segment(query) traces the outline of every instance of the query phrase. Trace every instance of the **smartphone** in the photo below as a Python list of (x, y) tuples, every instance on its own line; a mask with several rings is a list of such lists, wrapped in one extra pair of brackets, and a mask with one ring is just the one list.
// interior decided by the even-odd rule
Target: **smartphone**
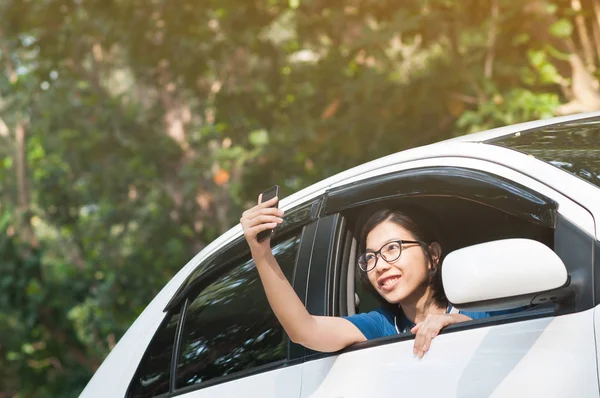
[[(262, 192), (261, 203), (265, 202), (279, 195), (279, 185), (274, 185), (274, 186)], [(265, 230), (257, 233), (257, 240), (260, 242), (268, 237), (272, 236), (274, 230)], [(273, 206), (278, 208), (278, 202)]]

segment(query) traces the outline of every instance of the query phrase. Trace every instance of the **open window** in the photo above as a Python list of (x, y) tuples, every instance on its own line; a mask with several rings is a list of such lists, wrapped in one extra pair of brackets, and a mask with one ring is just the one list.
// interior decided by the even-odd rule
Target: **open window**
[[(427, 210), (429, 228), (436, 228), (445, 254), (480, 243), (512, 238), (524, 238), (539, 242), (556, 253), (566, 267), (569, 280), (559, 291), (530, 304), (524, 314), (516, 313), (507, 317), (540, 316), (578, 311), (593, 307), (591, 278), (592, 256), (591, 246), (592, 238), (564, 217), (558, 210), (558, 202), (518, 183), (499, 176), (477, 170), (454, 167), (428, 167), (379, 176), (360, 183), (335, 189), (329, 192), (326, 203), (325, 214), (340, 213), (342, 221), (338, 228), (338, 251), (336, 267), (339, 277), (336, 281), (338, 288), (333, 290), (336, 296), (330, 309), (333, 315), (351, 315), (357, 312), (367, 312), (381, 306), (380, 299), (373, 289), (359, 281), (359, 271), (355, 261), (359, 254), (359, 239), (362, 228), (367, 219), (379, 209), (393, 207), (418, 207)], [(477, 325), (488, 321), (472, 321)]]

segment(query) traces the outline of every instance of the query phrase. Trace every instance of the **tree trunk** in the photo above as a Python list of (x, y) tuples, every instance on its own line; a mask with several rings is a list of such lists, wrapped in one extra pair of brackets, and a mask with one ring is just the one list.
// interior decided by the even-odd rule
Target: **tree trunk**
[(584, 16), (582, 14), (582, 6), (580, 0), (571, 0), (571, 5), (576, 14), (574, 18), (578, 32), (581, 43), (586, 65), (589, 70), (593, 70), (595, 66), (595, 60), (591, 37), (590, 36), (587, 29)]

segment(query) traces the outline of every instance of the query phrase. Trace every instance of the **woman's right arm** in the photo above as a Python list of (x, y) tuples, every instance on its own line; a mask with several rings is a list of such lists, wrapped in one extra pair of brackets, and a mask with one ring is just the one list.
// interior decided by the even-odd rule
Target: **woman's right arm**
[(240, 220), (268, 300), (273, 311), (292, 341), (314, 350), (325, 352), (337, 351), (352, 344), (366, 340), (363, 334), (350, 322), (340, 317), (314, 316), (310, 315), (283, 273), (271, 251), (269, 237), (259, 243), (255, 235), (264, 230), (272, 229), (282, 222), (283, 211), (273, 207), (279, 198), (274, 198), (245, 211)]

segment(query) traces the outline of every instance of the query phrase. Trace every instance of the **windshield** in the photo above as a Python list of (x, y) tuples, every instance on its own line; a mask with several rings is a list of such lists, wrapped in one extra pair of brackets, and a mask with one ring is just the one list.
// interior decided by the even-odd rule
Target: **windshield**
[(549, 126), (517, 133), (486, 141), (486, 143), (506, 147), (523, 152), (551, 164), (587, 181), (600, 188), (600, 118), (594, 118)]

